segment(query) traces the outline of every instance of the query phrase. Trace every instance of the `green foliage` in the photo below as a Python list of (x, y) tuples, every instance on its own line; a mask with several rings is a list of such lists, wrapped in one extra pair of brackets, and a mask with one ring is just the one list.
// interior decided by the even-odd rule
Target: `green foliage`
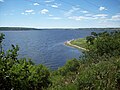
[(86, 39), (85, 38), (81, 38), (79, 39), (73, 40), (72, 39), (71, 44), (79, 46), (83, 48), (86, 48), (87, 44), (86, 46)]
[[(0, 56), (0, 89), (3, 90), (12, 90), (10, 89), (19, 90), (38, 90), (38, 89), (40, 90), (44, 88), (47, 88), (51, 83), (51, 81), (49, 79), (50, 73), (49, 71), (45, 66), (41, 65), (34, 65), (32, 61), (30, 60), (26, 60), (26, 58), (20, 59), (17, 58), (19, 49), (18, 45), (14, 46), (15, 45), (12, 45), (12, 49), (9, 50), (5, 52), (4, 50), (1, 51)], [(2, 43), (3, 38), (4, 40), (4, 36), (2, 33), (0, 37), (1, 43)], [(1, 47), (2, 49), (2, 46)]]
[(99, 63), (95, 64), (94, 64), (90, 66), (85, 67), (84, 70), (82, 70), (77, 80), (78, 82), (78, 89), (81, 90), (117, 90), (118, 82), (116, 81), (120, 79), (119, 78), (115, 76), (117, 75), (118, 75), (118, 74), (120, 70), (119, 65), (120, 67), (120, 58), (116, 59), (117, 58), (112, 58), (107, 61), (100, 61)]
[(87, 38), (86, 36), (87, 44), (88, 42), (91, 46), (94, 42), (94, 39), (96, 39), (92, 36), (88, 36)]
[(76, 85), (74, 84), (71, 84), (67, 85), (61, 85), (53, 87), (48, 88), (47, 90), (78, 90)]
[(68, 60), (66, 64), (62, 67), (58, 69), (59, 74), (64, 76), (71, 73), (72, 72), (76, 72), (78, 70), (79, 66), (79, 61), (76, 59), (71, 59), (73, 60)]
[(89, 46), (89, 50), (90, 50), (89, 54), (92, 52), (96, 53), (96, 54), (101, 56), (105, 54), (113, 56), (120, 55), (120, 32), (118, 31), (114, 31), (116, 32), (110, 32), (112, 33), (105, 32), (97, 34), (95, 34), (95, 33), (90, 36), (87, 37), (87, 41)]
[(76, 76), (78, 72), (77, 73), (79, 66), (79, 61), (76, 59), (71, 59), (73, 60), (68, 60), (64, 66), (60, 68), (56, 71), (53, 72), (51, 76), (52, 86), (49, 87), (48, 90), (77, 90), (77, 89), (76, 85), (73, 84), (74, 80), (75, 82)]
[(2, 33), (0, 33), (0, 44), (1, 44), (3, 40), (5, 35)]

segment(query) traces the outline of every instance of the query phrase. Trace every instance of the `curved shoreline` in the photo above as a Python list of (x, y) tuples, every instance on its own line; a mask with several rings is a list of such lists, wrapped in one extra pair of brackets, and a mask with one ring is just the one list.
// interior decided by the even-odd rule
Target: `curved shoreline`
[(83, 48), (79, 46), (72, 44), (71, 45), (71, 41), (72, 41), (74, 40), (71, 40), (67, 41), (64, 43), (65, 45), (73, 47), (79, 49), (86, 51), (89, 51), (85, 48)]

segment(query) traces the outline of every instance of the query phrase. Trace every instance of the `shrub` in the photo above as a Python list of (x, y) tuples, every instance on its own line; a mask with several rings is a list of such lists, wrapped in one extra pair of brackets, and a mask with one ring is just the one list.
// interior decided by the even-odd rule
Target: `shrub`
[[(116, 59), (117, 58), (113, 58), (107, 61), (100, 61), (99, 63), (95, 64), (92, 65), (87, 67), (83, 70), (81, 71), (79, 76), (77, 80), (78, 82), (78, 89), (81, 90), (119, 90), (118, 87), (120, 87), (119, 82), (120, 78), (119, 77), (120, 73), (119, 75), (120, 67), (120, 58)], [(119, 66), (118, 64), (119, 62)]]
[(86, 37), (89, 48), (89, 52), (86, 53), (88, 54), (92, 54), (90, 53), (96, 54), (101, 56), (105, 54), (112, 56), (115, 56), (120, 55), (120, 46), (119, 48), (120, 44), (120, 32), (118, 31), (116, 31), (114, 32), (109, 33), (107, 32), (100, 33), (96, 35), (97, 34), (92, 34), (92, 35), (87, 37), (87, 39)]
[(73, 60), (68, 60), (66, 64), (62, 67), (58, 69), (58, 72), (62, 75), (64, 76), (68, 74), (73, 72), (77, 72), (77, 71), (79, 67), (79, 61), (76, 59), (71, 59)]
[(0, 58), (0, 89), (3, 90), (12, 90), (10, 89), (19, 90), (38, 90), (38, 89), (40, 90), (44, 88), (47, 88), (51, 83), (51, 81), (49, 79), (50, 73), (49, 71), (45, 66), (41, 65), (34, 65), (34, 63), (30, 60), (26, 60), (26, 58), (20, 59), (17, 58), (18, 54), (16, 53), (20, 50), (19, 49), (18, 45), (14, 46), (15, 45), (12, 45), (12, 49), (9, 50), (5, 52), (2, 47), (2, 40), (4, 39), (4, 35), (2, 33), (0, 37), (0, 43), (1, 47)]

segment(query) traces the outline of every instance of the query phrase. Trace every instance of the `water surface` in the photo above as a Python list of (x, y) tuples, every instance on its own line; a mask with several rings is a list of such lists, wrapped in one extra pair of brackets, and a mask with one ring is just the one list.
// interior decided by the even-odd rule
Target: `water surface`
[[(37, 64), (43, 64), (52, 69), (57, 69), (59, 67), (63, 66), (66, 62), (68, 60), (74, 58), (79, 58), (79, 57), (82, 53), (82, 52), (74, 48), (70, 47), (64, 45), (64, 42), (68, 40), (80, 38), (83, 38), (90, 34), (93, 30), (42, 30), (38, 31), (40, 30), (33, 31), (35, 30), (32, 30), (28, 31), (2, 31), (5, 35), (4, 45), (5, 49), (6, 49), (10, 48), (11, 44), (18, 45), (19, 45), (20, 49), (19, 53), (19, 57), (22, 58), (24, 57), (31, 58), (34, 63)], [(96, 29), (96, 32), (101, 32), (104, 30), (102, 30), (97, 31)]]

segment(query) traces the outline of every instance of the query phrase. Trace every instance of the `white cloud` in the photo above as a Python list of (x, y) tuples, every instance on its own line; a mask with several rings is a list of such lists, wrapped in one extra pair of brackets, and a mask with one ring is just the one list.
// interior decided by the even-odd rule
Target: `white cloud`
[(32, 5), (37, 6), (39, 5), (39, 3), (35, 3)]
[(26, 13), (20, 13), (23, 15), (29, 15)]
[(61, 4), (56, 3), (52, 5), (51, 6), (51, 7), (56, 8), (58, 8)]
[(44, 9), (40, 11), (41, 14), (45, 14), (49, 12), (49, 10), (45, 9)]
[(83, 13), (88, 13), (88, 11), (80, 11)]
[(57, 5), (51, 5), (51, 7), (55, 8), (59, 8), (58, 7)]
[(120, 12), (119, 14), (113, 15), (111, 19), (112, 20), (116, 21), (120, 20)]
[(49, 14), (50, 17), (54, 16), (50, 14)]
[(55, 1), (53, 0), (47, 0), (44, 2), (49, 3)]
[(120, 23), (118, 21), (110, 19), (104, 19), (100, 21), (99, 20), (99, 24), (102, 26), (109, 27), (120, 27)]
[(68, 19), (69, 19), (78, 20), (76, 21), (81, 20), (88, 19), (88, 17), (80, 16), (71, 16), (73, 17), (68, 17)]
[(26, 13), (20, 13), (24, 15)]
[(35, 10), (29, 9), (31, 10), (25, 10), (26, 13), (30, 13), (34, 11)]
[(94, 18), (98, 19), (101, 18), (99, 19), (104, 18), (105, 18), (109, 15), (105, 14), (96, 14), (98, 15), (93, 15)]
[(30, 9), (28, 10), (26, 10), (20, 14), (25, 15), (35, 14), (34, 10)]
[(0, 0), (0, 2), (4, 2), (4, 0)]
[(109, 15), (105, 14), (98, 14), (90, 16), (90, 19), (107, 19), (107, 16)]
[(89, 15), (85, 16), (87, 15), (83, 16), (72, 16), (67, 18), (69, 19), (78, 20), (76, 21), (81, 20), (91, 20), (100, 19), (98, 20), (106, 19), (104, 20), (108, 19), (106, 17), (109, 15), (105, 14), (101, 14), (93, 15), (91, 14)]
[(106, 8), (101, 6), (100, 8), (99, 6), (99, 9), (100, 11), (107, 10)]
[(77, 11), (81, 8), (73, 7), (72, 6), (72, 10), (71, 8), (67, 13), (65, 13), (66, 16), (70, 16), (73, 12)]
[(60, 17), (52, 17), (48, 19), (59, 20), (63, 18)]

